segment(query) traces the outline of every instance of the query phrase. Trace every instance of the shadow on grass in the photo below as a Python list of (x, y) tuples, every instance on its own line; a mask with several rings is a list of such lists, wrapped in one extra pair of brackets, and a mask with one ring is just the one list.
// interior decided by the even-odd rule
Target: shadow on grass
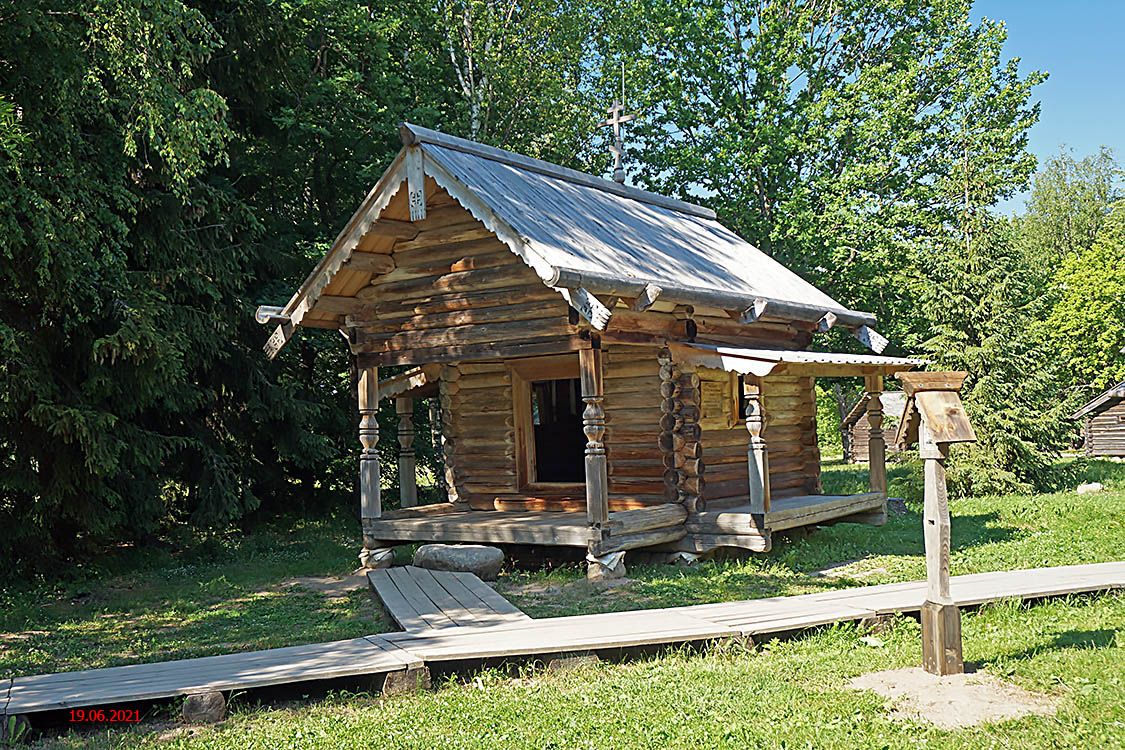
[[(858, 559), (887, 556), (916, 557), (924, 554), (922, 515), (916, 510), (909, 508), (905, 514), (891, 516), (886, 524), (880, 527), (855, 523), (839, 523), (818, 527), (810, 527), (776, 535), (770, 557), (797, 572), (807, 572)], [(1009, 541), (1017, 537), (1020, 530), (1001, 523), (1001, 516), (996, 511), (975, 514), (957, 515), (952, 527), (952, 547), (955, 551)]]
[(1057, 632), (1049, 641), (1015, 651), (1004, 653), (981, 662), (981, 666), (987, 666), (991, 664), (1032, 658), (1046, 653), (1071, 649), (1086, 650), (1115, 648), (1118, 631), (1106, 628), (1093, 630), (1073, 629)]

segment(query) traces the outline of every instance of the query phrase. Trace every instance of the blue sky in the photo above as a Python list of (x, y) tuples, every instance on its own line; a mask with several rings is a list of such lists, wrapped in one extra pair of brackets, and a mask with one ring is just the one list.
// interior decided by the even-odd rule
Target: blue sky
[[(1049, 79), (1035, 89), (1034, 95), (1041, 101), (1041, 120), (1030, 132), (1030, 149), (1042, 160), (1058, 152), (1061, 143), (1071, 147), (1079, 157), (1092, 153), (1101, 145), (1112, 147), (1119, 161), (1125, 161), (1125, 0), (977, 0), (973, 12), (974, 19), (986, 17), (1005, 21), (1007, 28), (1006, 58), (1019, 57), (1021, 71), (1044, 70), (1051, 74)], [(1010, 211), (1023, 209), (1022, 196), (1003, 208)]]

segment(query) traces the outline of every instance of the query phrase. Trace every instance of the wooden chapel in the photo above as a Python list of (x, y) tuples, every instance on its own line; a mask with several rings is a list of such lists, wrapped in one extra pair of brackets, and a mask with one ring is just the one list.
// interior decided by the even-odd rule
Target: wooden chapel
[[(365, 565), (387, 565), (394, 545), (433, 541), (580, 547), (585, 549), (592, 574), (620, 571), (623, 552), (640, 548), (704, 553), (724, 546), (766, 551), (774, 531), (844, 518), (879, 523), (885, 519), (886, 481), (882, 377), (920, 363), (911, 359), (807, 351), (817, 334), (841, 326), (877, 352), (885, 345), (870, 314), (847, 309), (723, 226), (706, 208), (405, 123), (402, 149), (322, 259), (283, 308), (259, 308), (259, 320), (273, 326), (265, 351), (272, 358), (301, 327), (338, 329), (346, 339), (358, 368), (360, 497)], [(864, 376), (870, 462), (869, 492), (828, 497), (821, 492), (814, 381), (816, 376)], [(438, 418), (449, 502), (413, 507), (412, 402), (429, 398)], [(383, 397), (397, 400), (404, 477), (401, 510), (382, 510), (375, 414)], [(380, 381), (380, 368), (408, 366), (408, 370)]]

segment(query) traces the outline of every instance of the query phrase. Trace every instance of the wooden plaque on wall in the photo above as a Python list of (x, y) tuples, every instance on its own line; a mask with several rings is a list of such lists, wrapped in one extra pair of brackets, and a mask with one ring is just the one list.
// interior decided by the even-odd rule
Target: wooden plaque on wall
[(737, 395), (735, 385), (735, 379), (728, 373), (722, 373), (723, 378), (707, 378), (701, 375), (700, 386), (700, 425), (705, 429), (728, 429), (736, 425)]

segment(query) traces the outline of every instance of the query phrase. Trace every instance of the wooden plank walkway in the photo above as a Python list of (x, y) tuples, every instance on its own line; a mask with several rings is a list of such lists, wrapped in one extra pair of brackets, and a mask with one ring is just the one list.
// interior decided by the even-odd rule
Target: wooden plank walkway
[[(793, 597), (784, 597), (684, 607), (679, 611), (736, 629), (744, 635), (764, 634), (804, 628), (835, 622), (852, 621), (885, 614), (920, 611), (926, 595), (926, 581), (914, 581), (824, 592)], [(964, 575), (951, 578), (951, 595), (958, 606), (970, 606), (1003, 599), (1031, 599), (1113, 589), (1125, 588), (1125, 561), (1094, 564)]]
[(274, 685), (364, 675), (379, 675), (424, 666), (420, 659), (378, 635), (347, 640), (209, 657), (16, 678), (12, 680), (6, 706), (0, 706), (0, 714), (15, 714), (165, 698), (205, 691), (243, 690)]
[(395, 622), (407, 632), (459, 627), (480, 627), (532, 621), (529, 617), (473, 574), (457, 572), (436, 571), (410, 566), (369, 571), (368, 576), (369, 582)]
[[(895, 612), (919, 610), (925, 595), (925, 582), (918, 581), (816, 593), (808, 595), (672, 608), (533, 620), (522, 617), (497, 624), (460, 624), (489, 616), (471, 599), (458, 600), (455, 607), (428, 583), (431, 603), (437, 600), (451, 608), (439, 610), (452, 625), (436, 627), (418, 611), (414, 626), (428, 625), (422, 630), (243, 654), (19, 678), (8, 681), (8, 703), (0, 702), (0, 715), (170, 697), (203, 690), (232, 690), (337, 677), (383, 674), (436, 663), (499, 657), (523, 657), (648, 645), (668, 645), (788, 631)], [(1125, 561), (1096, 564), (958, 576), (952, 579), (952, 596), (962, 606), (1010, 598), (1028, 599), (1125, 588)]]

